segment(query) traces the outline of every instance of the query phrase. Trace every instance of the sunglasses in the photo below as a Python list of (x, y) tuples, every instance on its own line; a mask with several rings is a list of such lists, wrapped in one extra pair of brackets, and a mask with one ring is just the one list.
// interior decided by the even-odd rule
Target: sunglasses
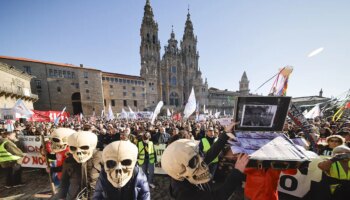
[(329, 142), (341, 143), (341, 141), (337, 140), (329, 140)]

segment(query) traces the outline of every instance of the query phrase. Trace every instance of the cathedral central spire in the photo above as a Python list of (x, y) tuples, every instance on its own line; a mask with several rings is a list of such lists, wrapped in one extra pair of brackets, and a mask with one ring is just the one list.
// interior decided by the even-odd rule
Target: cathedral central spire
[(152, 21), (154, 16), (153, 13), (152, 8), (150, 4), (150, 2), (151, 1), (147, 0), (145, 5), (144, 8), (144, 20), (147, 19), (152, 19)]

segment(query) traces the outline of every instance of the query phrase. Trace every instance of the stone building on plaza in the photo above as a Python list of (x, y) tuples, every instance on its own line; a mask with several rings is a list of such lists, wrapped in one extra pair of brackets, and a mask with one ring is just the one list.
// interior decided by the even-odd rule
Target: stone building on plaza
[(32, 94), (31, 89), (31, 85), (30, 83), (33, 76), (16, 69), (14, 66), (9, 65), (5, 63), (0, 62), (0, 75), (1, 79), (0, 86), (0, 108), (12, 108), (15, 104), (18, 99), (22, 99), (23, 102), (28, 109), (33, 109), (33, 102), (36, 102), (38, 99), (38, 95)]
[(146, 100), (145, 85), (145, 80), (138, 76), (134, 76), (122, 74), (110, 73), (106, 72), (102, 72), (102, 84), (103, 90), (104, 106), (108, 108), (111, 103), (111, 108), (116, 112), (120, 112), (124, 108), (127, 112), (129, 107), (134, 111), (142, 111), (145, 107)]
[(103, 109), (107, 110), (110, 104), (114, 112), (121, 112), (122, 108), (126, 109), (131, 108), (135, 111), (152, 110), (161, 99), (166, 107), (180, 111), (185, 105), (193, 87), (200, 107), (206, 105), (211, 109), (217, 109), (231, 114), (236, 96), (249, 94), (249, 82), (245, 72), (241, 78), (239, 91), (233, 91), (214, 89), (208, 89), (208, 81), (203, 79), (199, 64), (199, 53), (197, 49), (197, 40), (189, 12), (185, 24), (184, 33), (179, 43), (172, 30), (169, 39), (164, 49), (164, 53), (161, 57), (161, 46), (158, 35), (158, 25), (155, 20), (150, 2), (146, 0), (140, 31), (141, 40), (140, 51), (141, 62), (140, 76), (104, 72), (98, 69), (53, 62), (49, 62), (17, 57), (0, 56), (0, 61), (13, 66), (22, 72), (34, 76), (30, 83), (32, 92), (39, 95), (39, 100), (34, 103), (34, 108), (38, 110), (61, 110), (66, 106), (68, 112), (74, 114), (83, 113), (90, 116), (94, 111), (97, 115)]
[(41, 61), (29, 59), (4, 56), (0, 56), (0, 62), (3, 62), (13, 66), (22, 73), (35, 76), (30, 82), (32, 92), (38, 95), (39, 99), (34, 104), (34, 109), (39, 110), (61, 110), (65, 107), (72, 114), (77, 114), (83, 112), (84, 114), (91, 115), (93, 111), (100, 112), (103, 108), (103, 96), (101, 71), (96, 69), (86, 68), (82, 66), (76, 66), (68, 64)]

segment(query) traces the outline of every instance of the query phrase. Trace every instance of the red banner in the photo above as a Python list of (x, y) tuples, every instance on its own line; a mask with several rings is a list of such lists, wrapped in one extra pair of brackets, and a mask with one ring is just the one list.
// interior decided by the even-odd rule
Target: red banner
[[(54, 119), (62, 112), (60, 111), (44, 111), (32, 110), (33, 114), (31, 118), (28, 119), (28, 121), (46, 122), (54, 122)], [(70, 116), (68, 112), (64, 112), (60, 117), (60, 122), (64, 121), (65, 120)]]

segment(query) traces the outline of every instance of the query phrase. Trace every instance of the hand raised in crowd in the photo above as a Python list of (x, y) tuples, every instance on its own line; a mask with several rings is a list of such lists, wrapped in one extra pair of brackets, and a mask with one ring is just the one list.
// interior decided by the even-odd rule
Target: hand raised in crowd
[(235, 164), (235, 168), (241, 172), (244, 173), (245, 168), (249, 161), (249, 158), (247, 154), (240, 154)]
[(226, 135), (231, 139), (229, 140), (234, 140), (236, 139), (234, 135), (233, 134), (235, 126), (240, 122), (233, 122), (227, 126), (225, 126), (225, 129), (224, 129), (226, 133)]
[(238, 124), (240, 123), (238, 122), (232, 122), (232, 123), (224, 127), (226, 128), (224, 129), (226, 133), (230, 133), (234, 132), (234, 127)]

